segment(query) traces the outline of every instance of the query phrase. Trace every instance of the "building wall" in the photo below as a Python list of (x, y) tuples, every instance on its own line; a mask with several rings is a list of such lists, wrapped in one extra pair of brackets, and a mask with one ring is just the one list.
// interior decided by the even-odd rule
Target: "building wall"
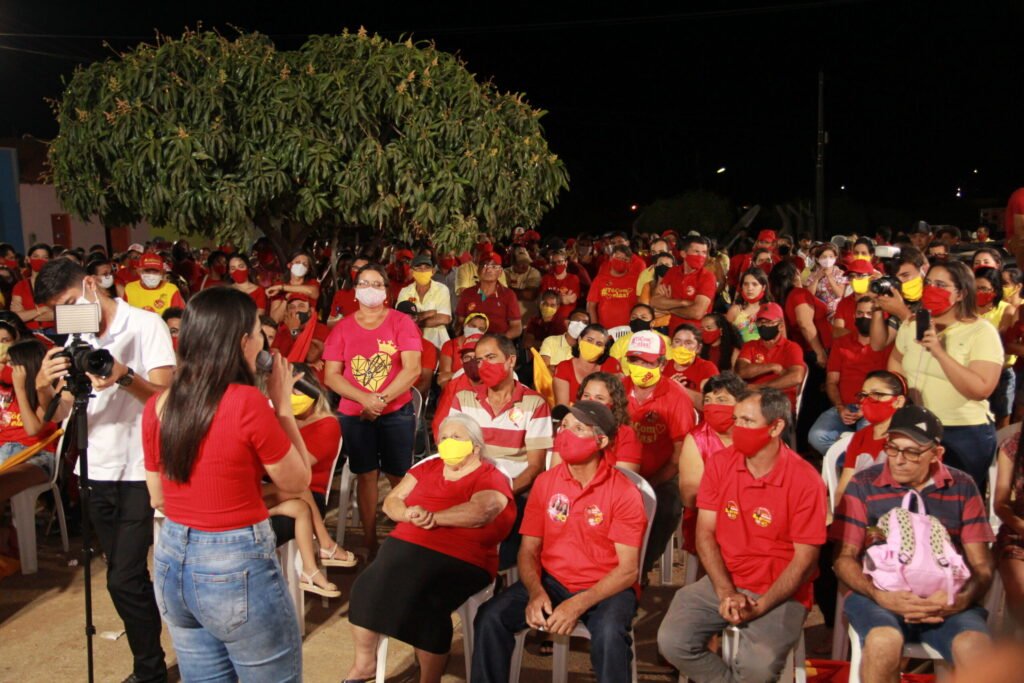
[[(47, 184), (38, 184), (20, 183), (19, 188), (19, 200), (21, 212), (21, 222), (26, 248), (34, 243), (41, 242), (52, 244), (54, 240), (51, 218), (53, 214), (69, 213), (60, 204), (54, 186)], [(87, 248), (94, 244), (100, 244), (107, 246), (106, 230), (96, 217), (84, 222), (71, 215), (71, 248), (82, 247)], [(144, 222), (131, 227), (131, 242), (145, 243), (150, 237), (150, 226)]]

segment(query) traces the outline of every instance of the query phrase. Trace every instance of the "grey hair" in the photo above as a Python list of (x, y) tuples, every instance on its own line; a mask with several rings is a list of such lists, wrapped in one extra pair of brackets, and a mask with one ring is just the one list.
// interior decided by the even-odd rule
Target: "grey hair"
[(465, 414), (454, 414), (444, 419), (438, 429), (439, 435), (448, 424), (457, 424), (465, 428), (469, 435), (470, 440), (475, 446), (479, 448), (481, 457), (486, 457), (487, 453), (487, 446), (484, 440), (483, 432), (477, 421)]

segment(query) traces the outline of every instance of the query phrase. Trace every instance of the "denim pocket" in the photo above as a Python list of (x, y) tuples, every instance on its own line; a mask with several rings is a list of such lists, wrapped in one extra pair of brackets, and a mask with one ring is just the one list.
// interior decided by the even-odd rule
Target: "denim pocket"
[(248, 570), (225, 574), (204, 574), (192, 572), (192, 576), (199, 615), (199, 619), (203, 626), (215, 636), (221, 639), (247, 622), (248, 616)]
[(167, 616), (166, 599), (163, 592), (166, 590), (166, 578), (170, 568), (168, 564), (155, 558), (154, 559), (153, 582), (155, 597), (161, 616)]

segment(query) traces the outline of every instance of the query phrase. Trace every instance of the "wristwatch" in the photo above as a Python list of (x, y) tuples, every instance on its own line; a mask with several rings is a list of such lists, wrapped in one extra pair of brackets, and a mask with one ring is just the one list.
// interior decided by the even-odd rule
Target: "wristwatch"
[(134, 381), (135, 375), (134, 371), (130, 368), (128, 368), (126, 374), (116, 380), (116, 384), (122, 387), (127, 387), (131, 385)]

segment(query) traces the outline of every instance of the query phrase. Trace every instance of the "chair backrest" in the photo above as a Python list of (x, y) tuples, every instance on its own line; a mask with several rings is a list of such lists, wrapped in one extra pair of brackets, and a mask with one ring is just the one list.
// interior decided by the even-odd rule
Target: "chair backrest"
[(796, 423), (799, 419), (804, 391), (810, 373), (809, 368), (805, 368), (805, 373), (797, 392), (794, 414), (794, 430)]
[(416, 387), (412, 387), (410, 390), (411, 392), (414, 411), (416, 421), (419, 421), (422, 413), (424, 401), (422, 395)]
[(657, 504), (656, 494), (648, 481), (639, 474), (616, 466), (617, 470), (628, 478), (640, 491), (643, 502), (647, 523), (645, 531), (639, 559), (641, 568), (643, 566), (648, 544), (650, 533), (653, 525)]
[(837, 502), (835, 498), (839, 477), (837, 471), (837, 466), (838, 460), (846, 450), (853, 436), (854, 432), (846, 432), (829, 448), (823, 460), (822, 467), (822, 475), (827, 487), (829, 499), (829, 511), (834, 511)]
[(330, 495), (332, 488), (338, 462), (342, 451), (342, 447), (344, 440), (343, 434), (339, 440), (337, 451), (330, 470), (330, 475), (328, 478), (328, 482), (327, 495), (325, 499), (325, 507), (330, 501)]
[(493, 458), (492, 461), (494, 465), (511, 479), (513, 480), (527, 468), (528, 464), (527, 460), (517, 461), (504, 458)]

